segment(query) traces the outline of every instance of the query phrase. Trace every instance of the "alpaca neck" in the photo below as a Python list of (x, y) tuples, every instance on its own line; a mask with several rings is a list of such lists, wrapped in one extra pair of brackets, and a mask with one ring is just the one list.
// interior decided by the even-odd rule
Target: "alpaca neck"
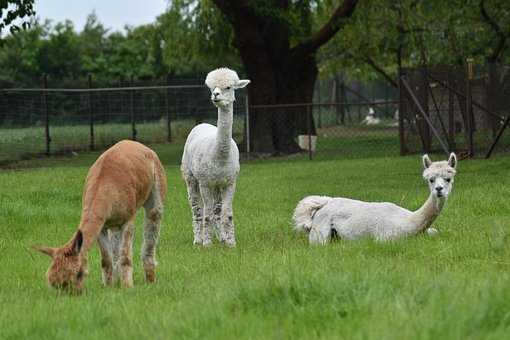
[(83, 243), (81, 251), (82, 254), (86, 254), (94, 244), (103, 228), (106, 219), (96, 216), (82, 216), (82, 218), (78, 229), (82, 231), (83, 237)]
[(446, 198), (438, 198), (435, 194), (431, 193), (426, 201), (421, 208), (412, 213), (412, 218), (413, 228), (416, 233), (423, 231), (431, 225), (440, 213), (444, 205)]
[(217, 158), (225, 160), (229, 158), (231, 145), (232, 134), (233, 112), (233, 103), (229, 103), (226, 107), (219, 107), (218, 110), (217, 133), (216, 146), (216, 150)]

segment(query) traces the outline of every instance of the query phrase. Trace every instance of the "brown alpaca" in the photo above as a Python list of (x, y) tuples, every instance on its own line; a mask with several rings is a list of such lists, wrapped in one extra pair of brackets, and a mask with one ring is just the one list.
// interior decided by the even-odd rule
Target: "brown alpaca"
[(145, 210), (144, 241), (141, 254), (147, 282), (155, 282), (155, 250), (158, 238), (166, 193), (167, 182), (164, 169), (156, 153), (142, 144), (126, 140), (116, 144), (102, 154), (91, 167), (88, 173), (83, 191), (81, 220), (77, 231), (68, 243), (60, 248), (36, 246), (37, 250), (52, 257), (53, 262), (46, 274), (49, 284), (56, 288), (69, 289), (77, 293), (82, 290), (84, 280), (88, 273), (87, 259), (88, 252), (96, 239), (100, 249), (103, 281), (104, 285), (112, 285), (119, 277), (123, 287), (133, 287), (132, 250), (134, 231), (134, 221), (137, 210), (143, 206)]

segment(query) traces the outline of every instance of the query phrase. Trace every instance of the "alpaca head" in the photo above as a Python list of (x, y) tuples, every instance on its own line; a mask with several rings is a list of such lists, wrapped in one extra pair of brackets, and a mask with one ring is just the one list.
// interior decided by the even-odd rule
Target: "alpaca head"
[(70, 243), (60, 248), (55, 248), (43, 246), (34, 246), (34, 248), (42, 253), (52, 257), (52, 263), (46, 274), (48, 282), (50, 286), (59, 289), (68, 290), (75, 293), (80, 293), (83, 287), (83, 282), (85, 278), (85, 272), (86, 272), (80, 252), (83, 242), (83, 236), (81, 231), (78, 231)]
[(206, 78), (205, 83), (211, 91), (211, 100), (216, 107), (225, 107), (231, 104), (235, 101), (235, 96), (234, 91), (237, 89), (242, 88), (249, 84), (251, 80), (240, 80), (236, 72), (227, 68), (219, 68), (209, 72)]
[(455, 154), (451, 153), (447, 161), (442, 161), (432, 162), (428, 155), (423, 155), (423, 167), (424, 165), (423, 177), (427, 182), (432, 194), (441, 199), (446, 199), (453, 188), (454, 177), (456, 173), (457, 158)]

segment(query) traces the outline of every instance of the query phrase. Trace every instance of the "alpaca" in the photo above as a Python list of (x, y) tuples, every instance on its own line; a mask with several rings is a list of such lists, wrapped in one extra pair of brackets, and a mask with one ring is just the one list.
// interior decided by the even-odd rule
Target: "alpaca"
[(97, 240), (102, 258), (102, 277), (104, 285), (111, 285), (120, 278), (123, 287), (133, 287), (132, 252), (135, 216), (138, 209), (143, 206), (145, 210), (144, 241), (141, 254), (147, 282), (155, 282), (155, 268), (157, 264), (155, 257), (155, 250), (158, 239), (167, 185), (165, 171), (156, 153), (140, 143), (128, 140), (119, 142), (103, 153), (90, 168), (85, 182), (82, 199), (82, 212), (79, 227), (69, 242), (60, 248), (54, 248), (43, 246), (34, 246), (35, 249), (51, 257), (53, 261), (46, 275), (50, 286), (78, 293), (82, 291), (85, 278), (88, 273), (88, 253), (95, 240)]
[(371, 125), (377, 125), (381, 123), (381, 121), (379, 118), (375, 117), (375, 111), (370, 106), (369, 111), (369, 112), (367, 115), (361, 123), (362, 124), (370, 126)]
[(219, 229), (219, 241), (229, 246), (235, 246), (235, 241), (232, 204), (235, 190), (236, 179), (240, 170), (239, 159), (239, 152), (236, 144), (232, 138), (234, 91), (243, 88), (251, 82), (247, 80), (240, 80), (236, 72), (227, 68), (220, 68), (210, 72), (207, 76), (205, 82), (211, 92), (211, 101), (218, 109), (218, 116), (217, 127), (210, 124), (203, 123), (194, 127), (188, 136), (185, 145), (182, 159), (181, 170), (187, 187), (189, 203), (192, 211), (193, 221), (194, 244), (208, 246), (212, 243), (211, 236), (211, 228), (213, 224)]
[(427, 154), (423, 156), (423, 162), (424, 168), (423, 177), (429, 184), (430, 194), (427, 200), (421, 208), (413, 212), (392, 203), (366, 202), (344, 198), (334, 198), (322, 196), (308, 196), (299, 202), (293, 215), (294, 229), (308, 232), (310, 244), (325, 244), (335, 235), (343, 239), (352, 240), (368, 236), (380, 241), (391, 240), (410, 235), (426, 232), (430, 235), (435, 235), (438, 231), (429, 227), (440, 213), (452, 189), (456, 169), (457, 159), (453, 152), (447, 161), (432, 162)]

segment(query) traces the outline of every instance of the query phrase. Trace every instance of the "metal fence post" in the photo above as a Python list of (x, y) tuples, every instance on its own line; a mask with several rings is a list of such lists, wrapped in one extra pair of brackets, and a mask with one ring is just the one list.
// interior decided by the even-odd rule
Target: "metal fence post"
[(466, 117), (468, 133), (468, 151), (469, 157), (474, 157), (474, 150), (473, 135), (474, 131), (473, 120), (472, 94), (471, 87), (471, 81), (473, 78), (473, 59), (469, 57), (466, 61), (467, 70), (466, 85)]
[(251, 148), (250, 137), (250, 118), (249, 101), (249, 97), (248, 92), (245, 97), (245, 109), (246, 113), (245, 122), (246, 130), (245, 128), (246, 134), (245, 138), (246, 142), (246, 149), (248, 160), (250, 157)]
[[(95, 148), (94, 124), (94, 119), (92, 105), (92, 95), (91, 91), (89, 91), (88, 92), (88, 104), (90, 132), (90, 144), (89, 146), (90, 150), (94, 150)], [(92, 76), (90, 73), (88, 76), (88, 86), (89, 90), (92, 88)]]
[(308, 143), (309, 159), (310, 160), (312, 160), (312, 156), (311, 129), (311, 111), (312, 106), (311, 104), (307, 104), (306, 108), (307, 124)]
[[(168, 87), (165, 92), (165, 101), (166, 109), (167, 129), (167, 142), (171, 142), (172, 138), (171, 127), (171, 120), (170, 99), (170, 88)], [(170, 75), (167, 75), (166, 80), (166, 85), (170, 87)]]
[(135, 77), (131, 76), (130, 83), (131, 88), (130, 91), (130, 113), (131, 117), (132, 135), (132, 140), (136, 141), (137, 139), (137, 135), (135, 119), (134, 100), (134, 89), (133, 91), (134, 83), (134, 78)]
[[(47, 97), (48, 96), (48, 92), (43, 90), (43, 95), (42, 97), (44, 105), (45, 115), (45, 129), (46, 151), (46, 155), (49, 156), (50, 154), (50, 148), (51, 138), (50, 134), (49, 115), (49, 109)], [(44, 90), (46, 90), (48, 87), (47, 79), (47, 75), (45, 74), (43, 78), (43, 86)]]

